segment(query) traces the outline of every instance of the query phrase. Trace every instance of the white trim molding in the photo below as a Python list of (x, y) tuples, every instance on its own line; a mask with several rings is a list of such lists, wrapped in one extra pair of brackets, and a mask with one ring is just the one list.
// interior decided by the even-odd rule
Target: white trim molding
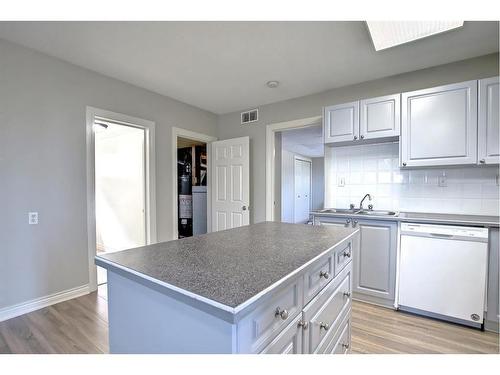
[(99, 117), (128, 126), (144, 129), (145, 133), (146, 159), (145, 163), (146, 175), (145, 179), (146, 191), (146, 226), (147, 230), (146, 237), (146, 244), (157, 243), (156, 206), (156, 164), (155, 141), (155, 122), (138, 118), (119, 113), (87, 106), (86, 111), (86, 142), (87, 184), (87, 228), (88, 250), (89, 286), (91, 292), (97, 290), (97, 269), (94, 263), (94, 258), (96, 254), (96, 224), (95, 201), (95, 140), (93, 126), (95, 117)]
[(320, 124), (322, 123), (322, 116), (315, 116), (307, 118), (283, 122), (278, 123), (268, 124), (266, 128), (266, 221), (274, 221), (275, 178), (275, 133), (281, 131), (293, 129), (304, 128)]
[(91, 293), (90, 288), (88, 284), (82, 286), (66, 290), (18, 304), (0, 309), (0, 322), (19, 316), (23, 315), (36, 310), (71, 299), (79, 297)]
[(207, 158), (208, 168), (207, 175), (207, 231), (211, 233), (211, 220), (208, 219), (211, 217), (211, 188), (210, 184), (211, 168), (212, 163), (210, 143), (217, 140), (217, 138), (212, 136), (176, 127), (172, 127), (172, 143), (171, 147), (172, 153), (172, 189), (173, 193), (172, 198), (172, 240), (178, 239), (178, 193), (177, 160), (177, 143), (178, 137), (180, 137), (196, 141), (207, 143)]

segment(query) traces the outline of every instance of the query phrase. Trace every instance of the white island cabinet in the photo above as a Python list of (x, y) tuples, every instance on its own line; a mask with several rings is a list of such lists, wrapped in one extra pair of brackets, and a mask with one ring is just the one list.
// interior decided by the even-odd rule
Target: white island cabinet
[(309, 226), (305, 225), (267, 222), (95, 257), (96, 263), (108, 269), (109, 346), (112, 353), (349, 353), (350, 343), (353, 244), (359, 235), (358, 229)]

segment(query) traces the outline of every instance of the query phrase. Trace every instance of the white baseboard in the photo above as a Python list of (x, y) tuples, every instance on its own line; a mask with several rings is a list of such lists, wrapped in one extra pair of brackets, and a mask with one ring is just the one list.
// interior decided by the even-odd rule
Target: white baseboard
[(89, 283), (82, 286), (70, 289), (32, 300), (0, 309), (0, 322), (46, 307), (58, 303), (90, 293)]

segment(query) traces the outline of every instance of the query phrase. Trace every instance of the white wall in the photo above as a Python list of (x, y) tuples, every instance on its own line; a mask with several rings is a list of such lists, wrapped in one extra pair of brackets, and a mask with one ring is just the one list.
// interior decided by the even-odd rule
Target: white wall
[(324, 208), (324, 189), (325, 185), (324, 176), (324, 157), (318, 157), (316, 158), (312, 158), (312, 209), (315, 210)]
[[(157, 229), (159, 242), (172, 239), (171, 226), (172, 198), (171, 127), (176, 126), (216, 136), (216, 116), (206, 111), (90, 71), (0, 39), (0, 299), (0, 309), (57, 292), (88, 284), (86, 188), (86, 106), (92, 106), (156, 122), (156, 163)], [(28, 225), (28, 211), (39, 211), (39, 225)]]
[(498, 75), (498, 53), (480, 57), (389, 77), (331, 90), (321, 93), (288, 100), (259, 107), (259, 121), (248, 125), (240, 125), (240, 111), (219, 116), (217, 123), (217, 134), (220, 139), (225, 139), (244, 136), (250, 136), (251, 169), (250, 173), (251, 189), (251, 222), (265, 221), (265, 129), (268, 124), (305, 118), (321, 115), (322, 107), (327, 105), (338, 104), (360, 99), (425, 88), (444, 84), (488, 77)]
[[(496, 183), (497, 166), (482, 167), (459, 167), (407, 170), (400, 170), (398, 166), (398, 142), (385, 144), (341, 147), (325, 147), (326, 185), (325, 207), (348, 208), (350, 203), (354, 203), (358, 208), (360, 201), (366, 193), (372, 194), (374, 208), (400, 211), (495, 215), (499, 215), (499, 188)], [(438, 187), (438, 176), (447, 176), (447, 187)], [(337, 183), (341, 177), (345, 177), (345, 187), (339, 187)]]

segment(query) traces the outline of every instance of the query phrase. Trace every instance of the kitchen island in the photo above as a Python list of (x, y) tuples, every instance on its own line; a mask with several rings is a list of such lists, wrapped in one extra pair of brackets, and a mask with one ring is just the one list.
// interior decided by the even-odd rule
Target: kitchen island
[(109, 344), (111, 353), (344, 353), (350, 349), (350, 329), (352, 274), (351, 257), (354, 241), (359, 234), (357, 228), (342, 228), (266, 222), (248, 226), (97, 256), (94, 262), (108, 271)]

